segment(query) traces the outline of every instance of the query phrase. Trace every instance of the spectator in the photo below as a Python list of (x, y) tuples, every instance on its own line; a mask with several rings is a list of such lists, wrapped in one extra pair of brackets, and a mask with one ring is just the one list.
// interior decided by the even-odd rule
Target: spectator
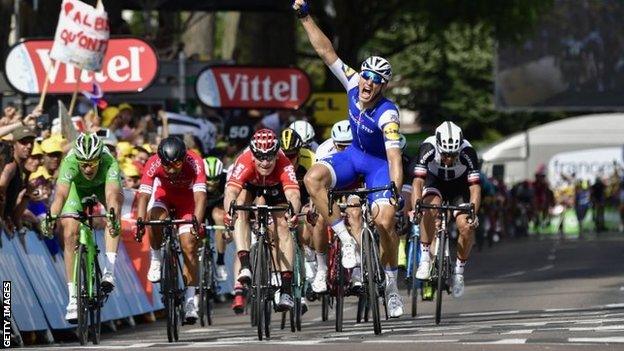
[(27, 158), (24, 164), (24, 169), (29, 173), (27, 174), (33, 173), (42, 165), (43, 161), (43, 152), (39, 141), (35, 139), (33, 143), (33, 147), (31, 153)]
[(3, 126), (19, 122), (20, 118), (19, 117), (18, 111), (14, 103), (10, 102), (3, 108), (4, 115), (0, 118), (0, 126)]
[(54, 136), (41, 141), (41, 148), (43, 152), (43, 164), (46, 169), (51, 176), (55, 179), (58, 177), (58, 172), (60, 165), (61, 160), (63, 156), (63, 148), (62, 146), (63, 142), (60, 136)]
[(123, 178), (124, 183), (123, 184), (124, 188), (133, 189), (138, 190), (140, 183), (140, 174), (138, 168), (132, 163), (127, 163), (122, 166)]
[(21, 217), (29, 196), (25, 193), (26, 187), (25, 180), (29, 173), (25, 168), (25, 164), (33, 149), (34, 141), (36, 135), (33, 129), (27, 127), (23, 127), (13, 131), (13, 137), (14, 141), (13, 148), (13, 160), (4, 167), (0, 176), (0, 207), (0, 212), (8, 230), (19, 229), (21, 226)]
[(581, 236), (583, 231), (583, 222), (585, 218), (591, 203), (589, 186), (586, 180), (577, 181), (575, 187), (574, 206), (578, 223), (579, 229), (579, 236)]
[(267, 115), (263, 117), (261, 121), (256, 125), (256, 130), (267, 128), (273, 130), (277, 135), (290, 123), (294, 120), (291, 110), (284, 109), (280, 109), (273, 113)]
[(39, 229), (38, 226), (41, 220), (46, 214), (49, 207), (49, 201), (52, 190), (52, 183), (53, 179), (44, 166), (40, 166), (35, 172), (30, 174), (28, 184), (28, 191), (30, 200), (24, 215), (24, 219), (30, 223), (31, 223), (30, 227)]
[(591, 188), (591, 200), (593, 207), (593, 217), (595, 225), (596, 232), (600, 232), (606, 230), (604, 222), (604, 218), (605, 196), (605, 191), (606, 187), (604, 183), (600, 177), (596, 177), (596, 181)]
[(140, 146), (135, 146), (133, 152), (132, 151), (133, 157), (133, 163), (137, 168), (139, 173), (143, 173), (143, 168), (150, 156), (150, 153), (144, 147)]
[(101, 127), (108, 128), (112, 125), (116, 118), (119, 114), (119, 109), (114, 106), (110, 106), (106, 108), (101, 112), (102, 119), (101, 123)]

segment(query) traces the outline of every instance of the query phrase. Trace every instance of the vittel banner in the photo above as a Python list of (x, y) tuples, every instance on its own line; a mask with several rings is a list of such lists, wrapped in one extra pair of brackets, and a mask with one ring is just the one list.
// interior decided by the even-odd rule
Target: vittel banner
[(212, 66), (201, 72), (197, 78), (196, 87), (196, 92), (201, 102), (210, 107), (229, 108), (276, 108), (295, 109), (303, 105), (309, 97), (311, 90), (309, 78), (304, 72), (297, 68), (259, 67), (241, 66)]
[(50, 52), (53, 40), (26, 40), (11, 48), (5, 63), (5, 73), (7, 80), (13, 88), (25, 94), (39, 94), (44, 86), (47, 68), (50, 81), (48, 93), (72, 93), (78, 80), (81, 90), (92, 90), (92, 82), (98, 82), (105, 93), (124, 92), (140, 92), (144, 90), (152, 83), (158, 71), (158, 59), (155, 51), (149, 44), (140, 39), (127, 37), (128, 38), (114, 38), (109, 40), (101, 71), (93, 72), (78, 69), (72, 65), (61, 63), (55, 66), (50, 58)]

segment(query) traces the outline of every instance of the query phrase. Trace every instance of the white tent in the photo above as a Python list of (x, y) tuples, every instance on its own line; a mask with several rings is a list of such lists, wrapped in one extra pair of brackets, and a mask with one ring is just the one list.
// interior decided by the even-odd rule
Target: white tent
[(481, 154), (483, 161), (483, 170), (487, 175), (492, 175), (495, 167), (504, 167), (505, 180), (508, 184), (531, 178), (539, 165), (543, 164), (547, 165), (549, 161), (554, 155), (564, 152), (610, 147), (622, 147), (624, 143), (624, 113), (613, 113), (609, 114), (597, 114), (574, 117), (545, 124), (511, 136), (485, 149)]

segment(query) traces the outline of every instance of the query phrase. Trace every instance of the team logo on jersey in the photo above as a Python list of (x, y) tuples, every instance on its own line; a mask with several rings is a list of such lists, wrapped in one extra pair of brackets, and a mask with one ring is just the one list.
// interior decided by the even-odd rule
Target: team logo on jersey
[(387, 141), (388, 140), (395, 141), (400, 139), (399, 129), (399, 125), (395, 122), (391, 122), (391, 123), (386, 124), (383, 129), (384, 134)]
[(351, 77), (357, 73), (357, 72), (347, 65), (343, 63), (342, 68), (343, 71), (346, 77), (350, 79)]

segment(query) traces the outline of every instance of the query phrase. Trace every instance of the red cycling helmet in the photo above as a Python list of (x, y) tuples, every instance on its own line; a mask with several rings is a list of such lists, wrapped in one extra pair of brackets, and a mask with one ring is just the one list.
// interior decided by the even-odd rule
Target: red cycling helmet
[(256, 158), (260, 158), (271, 157), (276, 155), (279, 149), (279, 142), (276, 135), (272, 130), (268, 129), (261, 129), (256, 131), (252, 137), (250, 143), (250, 149)]

